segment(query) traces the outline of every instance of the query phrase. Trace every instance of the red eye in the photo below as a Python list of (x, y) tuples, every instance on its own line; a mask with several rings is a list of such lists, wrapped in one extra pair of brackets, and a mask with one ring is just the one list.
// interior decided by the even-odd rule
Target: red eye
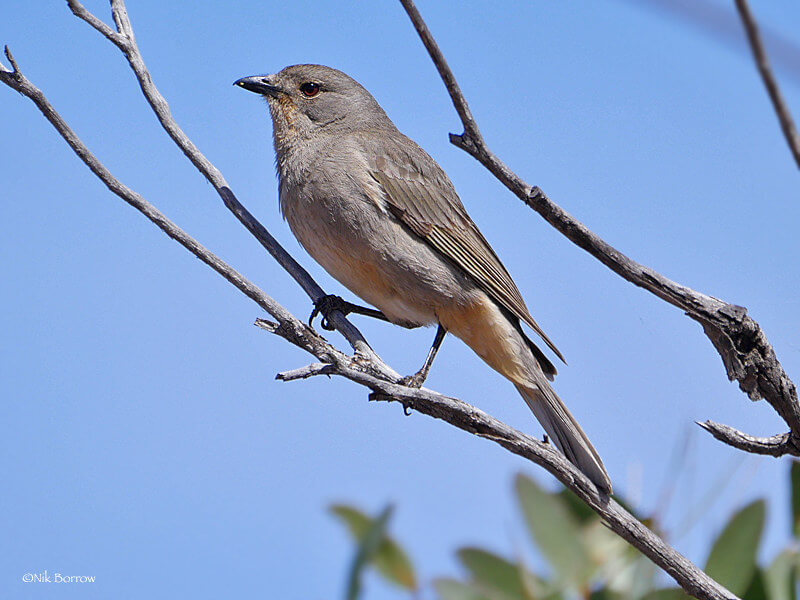
[(319, 84), (311, 82), (305, 82), (300, 87), (300, 91), (307, 97), (312, 97), (316, 96), (319, 92), (320, 88)]

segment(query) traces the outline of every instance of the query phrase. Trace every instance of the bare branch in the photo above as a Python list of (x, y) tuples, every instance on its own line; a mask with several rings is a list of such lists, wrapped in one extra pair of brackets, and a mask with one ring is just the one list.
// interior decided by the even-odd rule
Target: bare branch
[[(111, 0), (112, 13), (120, 34), (108, 34), (109, 28), (82, 6), (78, 0), (67, 0), (74, 14), (102, 33), (122, 51), (135, 74), (144, 95), (162, 126), (190, 161), (213, 186), (222, 199), (225, 205), (275, 259), (295, 280), (315, 303), (326, 294), (302, 266), (287, 252), (258, 220), (240, 203), (221, 173), (198, 149), (179, 126), (172, 116), (167, 102), (154, 84), (137, 46), (124, 2), (120, 0)], [(377, 368), (383, 369), (389, 378), (399, 378), (398, 374), (389, 368), (372, 349), (358, 329), (338, 311), (332, 311), (329, 320), (348, 341), (356, 351), (370, 357)]]
[(112, 191), (144, 214), (160, 228), (220, 274), (277, 319), (280, 323), (275, 328), (269, 321), (259, 320), (258, 325), (278, 334), (331, 364), (315, 366), (285, 374), (292, 379), (302, 371), (326, 372), (343, 376), (373, 390), (372, 399), (399, 401), (405, 406), (447, 422), (463, 430), (494, 441), (509, 450), (545, 468), (582, 499), (606, 521), (613, 530), (640, 550), (671, 575), (689, 592), (700, 598), (718, 600), (734, 597), (638, 521), (614, 501), (600, 495), (594, 485), (561, 454), (550, 446), (509, 427), (480, 410), (461, 401), (424, 389), (415, 389), (396, 384), (369, 373), (378, 370), (363, 368), (368, 359), (352, 359), (333, 348), (271, 298), (184, 232), (140, 196), (122, 184), (97, 160), (56, 112), (41, 92), (17, 71), (16, 79), (4, 70), (0, 75), (0, 81), (30, 98), (84, 162)]
[(279, 326), (279, 324), (262, 318), (257, 318), (254, 323), (258, 327), (267, 331), (271, 333), (275, 333)]
[(741, 18), (756, 65), (766, 88), (790, 150), (799, 168), (800, 168), (800, 138), (791, 115), (772, 72), (755, 19), (749, 7), (747, 0), (734, 0)]
[(281, 372), (276, 375), (276, 379), (287, 382), (301, 379), (305, 379), (319, 375), (330, 375), (335, 373), (335, 369), (334, 365), (327, 363), (313, 363), (306, 366), (293, 370)]
[(490, 171), (512, 192), (566, 237), (623, 278), (682, 310), (700, 324), (722, 358), (729, 380), (738, 382), (740, 388), (753, 400), (765, 398), (789, 426), (793, 438), (800, 441), (800, 407), (795, 386), (781, 366), (760, 326), (746, 314), (746, 309), (698, 292), (672, 281), (650, 268), (633, 261), (592, 232), (584, 225), (549, 199), (539, 188), (528, 184), (499, 159), (485, 144), (452, 72), (412, 0), (400, 0), (430, 55), (446, 86), (464, 127), (464, 134), (450, 134), (450, 141), (474, 157)]
[(777, 457), (785, 455), (800, 456), (800, 450), (794, 442), (790, 432), (769, 437), (757, 437), (746, 434), (732, 427), (708, 420), (704, 422), (697, 422), (698, 425), (710, 433), (717, 439), (733, 447), (750, 453), (768, 455)]
[(41, 91), (28, 80), (19, 69), (7, 48), (6, 54), (14, 68), (13, 73), (4, 68), (0, 73), (0, 81), (32, 100), (37, 107), (79, 157), (90, 169), (113, 193), (138, 210), (170, 237), (175, 240), (278, 320), (280, 325), (275, 329), (276, 333), (318, 357), (330, 360), (331, 354), (342, 360), (346, 356), (331, 346), (312, 329), (296, 318), (275, 300), (181, 229), (154, 206), (137, 193), (120, 182), (90, 151), (56, 111)]
[(126, 41), (125, 36), (118, 33), (101, 20), (91, 13), (77, 0), (67, 0), (68, 6), (74, 15), (86, 22), (117, 46), (121, 47), (125, 45)]
[(124, 2), (120, 0), (110, 0), (112, 12), (112, 17), (119, 32), (129, 39), (133, 46), (135, 46), (135, 41), (132, 26), (130, 22)]
[(417, 389), (380, 381), (369, 375), (342, 372), (347, 377), (356, 380), (374, 390), (371, 400), (399, 401), (405, 407), (444, 421), (469, 433), (492, 440), (504, 448), (543, 467), (592, 508), (613, 531), (636, 548), (671, 576), (686, 592), (702, 600), (735, 600), (736, 596), (712, 579), (643, 524), (612, 499), (598, 493), (596, 487), (559, 452), (552, 446), (520, 432), (461, 400), (444, 396), (423, 388)]
[(465, 135), (476, 141), (483, 141), (477, 124), (473, 117), (466, 100), (443, 54), (417, 9), (413, 1), (400, 1), (410, 18), (433, 61), (451, 97), (452, 101), (465, 129)]
[(343, 376), (372, 390), (371, 399), (395, 401), (422, 413), (445, 421), (463, 430), (494, 441), (508, 450), (545, 468), (600, 515), (611, 528), (675, 578), (687, 591), (702, 599), (719, 600), (735, 597), (716, 583), (611, 499), (599, 493), (587, 477), (552, 447), (509, 427), (480, 410), (463, 402), (426, 389), (414, 389), (376, 377), (373, 373), (384, 375), (382, 371), (371, 367), (371, 359), (346, 356), (334, 348), (258, 288), (195, 241), (140, 196), (122, 184), (95, 158), (56, 112), (41, 92), (22, 75), (15, 66), (14, 74), (2, 68), (0, 81), (30, 98), (84, 162), (114, 193), (139, 210), (159, 227), (279, 320), (277, 324), (259, 318), (257, 324), (266, 330), (280, 335), (318, 357), (326, 363), (286, 374), (289, 378), (302, 372), (326, 372)]
[(12, 67), (12, 70), (7, 69), (1, 62), (0, 64), (0, 70), (5, 73), (19, 73), (19, 68), (7, 44), (4, 48), (4, 53)]
[[(674, 578), (687, 592), (701, 599), (720, 600), (736, 597), (714, 581), (607, 496), (601, 495), (590, 481), (556, 449), (508, 426), (480, 410), (461, 401), (423, 388), (416, 389), (401, 385), (383, 368), (378, 368), (370, 356), (347, 356), (333, 347), (266, 294), (184, 232), (140, 196), (122, 184), (96, 159), (56, 112), (41, 92), (22, 75), (11, 55), (6, 53), (15, 70), (0, 69), (0, 81), (30, 98), (84, 162), (114, 193), (139, 210), (159, 227), (271, 314), (279, 323), (258, 319), (257, 324), (266, 330), (277, 334), (311, 353), (323, 362), (282, 374), (287, 380), (322, 373), (339, 375), (370, 389), (372, 399), (401, 402), (403, 406), (445, 421), (463, 430), (491, 440), (512, 452), (543, 467), (597, 512), (613, 531), (629, 542)], [(152, 85), (131, 36), (122, 45), (131, 51), (127, 55), (146, 94), (163, 125), (176, 141), (185, 141), (187, 145), (179, 144), (193, 163), (203, 165), (208, 162), (196, 149), (172, 120), (165, 102)], [(218, 171), (208, 163), (206, 173), (231, 210), (241, 207), (237, 217), (249, 215), (231, 193)], [(122, 0), (112, 0), (115, 22), (120, 32), (132, 33)], [(276, 254), (286, 253), (276, 244)], [(262, 243), (272, 238), (261, 236)]]

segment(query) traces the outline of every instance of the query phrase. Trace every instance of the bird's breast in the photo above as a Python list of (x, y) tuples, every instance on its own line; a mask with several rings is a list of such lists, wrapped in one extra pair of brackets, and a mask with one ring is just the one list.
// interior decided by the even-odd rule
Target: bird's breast
[(363, 186), (344, 181), (320, 183), (311, 178), (299, 183), (281, 186), (281, 209), (294, 235), (312, 257), (331, 275), (359, 297), (383, 311), (392, 322), (407, 325), (424, 325), (437, 322), (437, 310), (464, 295), (468, 290), (457, 271), (416, 236), (403, 227), (394, 217), (382, 210), (364, 190)]

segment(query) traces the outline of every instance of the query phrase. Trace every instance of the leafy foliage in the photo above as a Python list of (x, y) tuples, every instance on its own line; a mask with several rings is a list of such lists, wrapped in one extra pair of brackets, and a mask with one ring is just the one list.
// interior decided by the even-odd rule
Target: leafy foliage
[(563, 499), (542, 489), (531, 479), (523, 475), (518, 475), (515, 484), (516, 493), (531, 536), (552, 567), (558, 583), (579, 590), (585, 589), (591, 576), (590, 549), (586, 541), (586, 526), (592, 520), (586, 521), (581, 525), (578, 517)]
[(708, 575), (726, 587), (736, 595), (743, 595), (752, 580), (756, 567), (756, 554), (764, 525), (765, 513), (765, 501), (759, 500), (748, 505), (733, 515), (713, 545), (704, 569)]
[[(458, 549), (457, 557), (465, 572), (465, 579), (437, 578), (431, 582), (437, 600), (555, 600), (578, 598), (589, 600), (686, 600), (690, 598), (681, 588), (657, 588), (657, 569), (650, 561), (605, 527), (598, 516), (569, 491), (547, 492), (526, 476), (518, 475), (515, 481), (516, 496), (531, 539), (548, 564), (548, 573), (534, 573), (519, 559), (509, 559), (480, 548), (470, 547)], [(766, 502), (758, 499), (734, 513), (714, 541), (705, 564), (706, 573), (744, 600), (796, 600), (800, 559), (797, 542), (777, 555), (769, 565), (759, 566), (757, 558), (766, 516)], [(374, 519), (351, 507), (338, 505), (331, 510), (346, 523), (359, 547), (350, 574), (371, 564), (388, 581), (406, 588), (419, 598), (419, 588), (410, 560), (400, 546), (384, 532), (391, 512), (389, 507)], [(792, 534), (796, 539), (800, 530), (800, 462), (792, 462), (790, 472), (791, 488)], [(348, 600), (354, 600), (361, 589), (357, 586), (354, 596), (347, 595)], [(636, 515), (651, 528), (655, 523)], [(373, 532), (380, 527), (380, 538)]]
[(394, 584), (414, 592), (418, 587), (416, 576), (408, 555), (386, 532), (393, 508), (389, 505), (374, 519), (354, 507), (338, 504), (330, 506), (330, 511), (345, 524), (357, 545), (357, 550), (350, 567), (346, 596), (347, 600), (354, 600), (359, 597), (361, 589), (361, 575), (368, 565), (373, 565), (384, 578)]

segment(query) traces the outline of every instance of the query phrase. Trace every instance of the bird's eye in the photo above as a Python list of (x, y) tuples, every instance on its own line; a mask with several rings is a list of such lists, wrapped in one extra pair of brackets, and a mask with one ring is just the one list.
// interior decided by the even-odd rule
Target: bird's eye
[(320, 88), (319, 84), (312, 82), (304, 82), (300, 87), (300, 91), (307, 97), (312, 97), (316, 96), (319, 92)]

